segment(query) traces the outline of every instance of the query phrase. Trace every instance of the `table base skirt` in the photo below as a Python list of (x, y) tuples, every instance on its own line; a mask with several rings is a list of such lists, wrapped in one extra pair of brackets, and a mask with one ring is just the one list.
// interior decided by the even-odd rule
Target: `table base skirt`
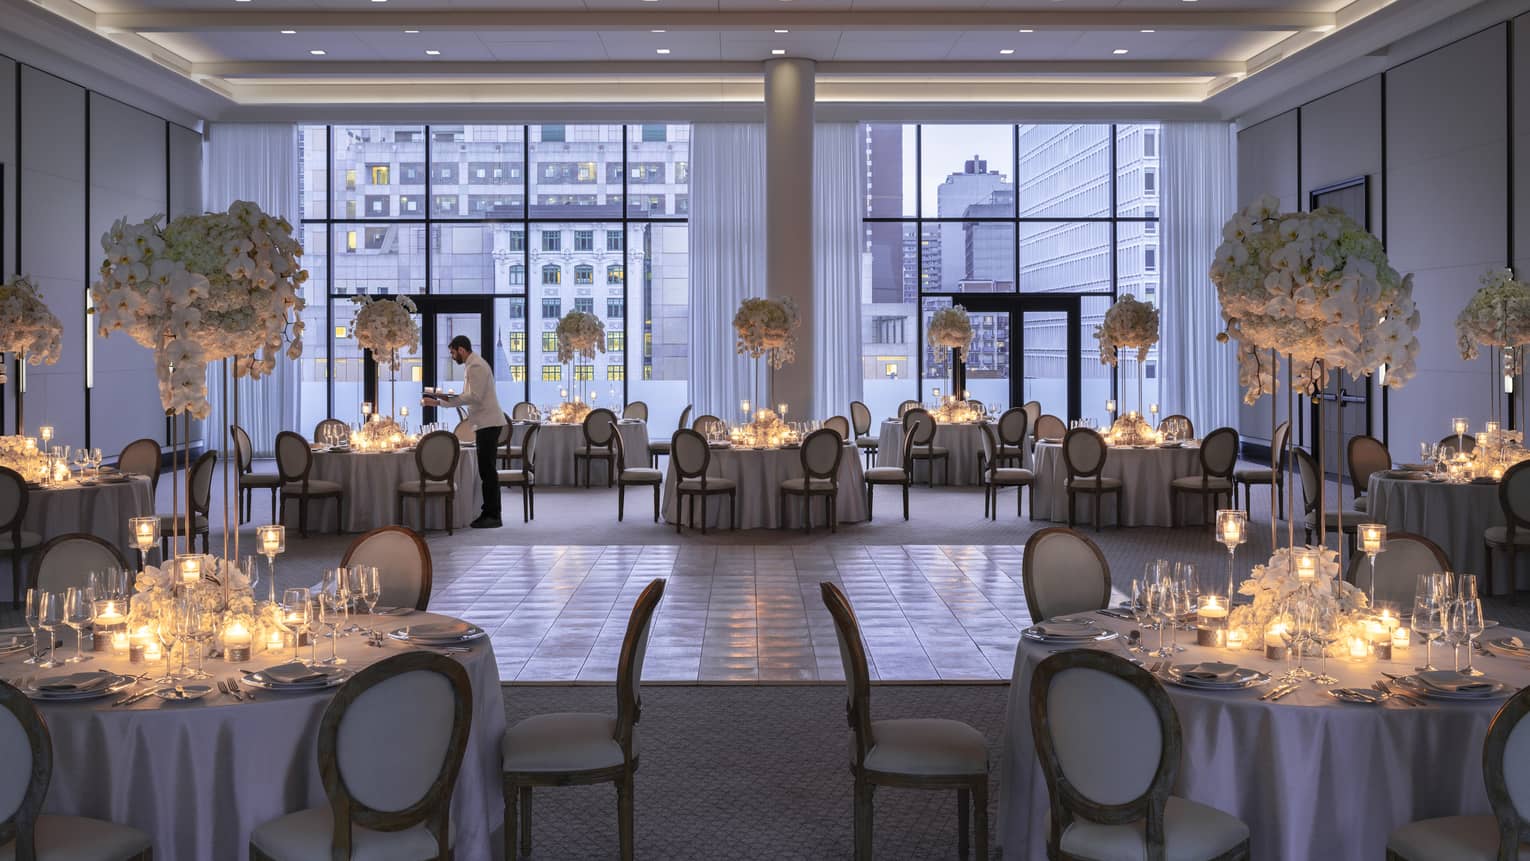
[[(709, 475), (732, 480), (737, 484), (737, 529), (803, 528), (804, 505), (802, 496), (788, 495), (783, 499), (780, 493), (781, 481), (802, 476), (799, 451), (795, 450), (754, 451), (725, 449), (713, 452)], [(858, 451), (847, 446), (841, 459), (836, 500), (838, 523), (845, 524), (865, 521), (869, 518), (865, 497), (864, 473)], [(676, 475), (672, 463), (667, 470), (663, 496), (664, 522), (693, 527), (689, 515), (690, 497), (686, 499), (685, 517), (681, 519)], [(704, 507), (706, 528), (730, 528), (727, 494), (715, 494), (706, 498)], [(823, 495), (812, 497), (812, 521), (815, 527), (828, 526)], [(695, 503), (698, 516), (695, 528), (701, 528), (703, 503), (699, 497)]]

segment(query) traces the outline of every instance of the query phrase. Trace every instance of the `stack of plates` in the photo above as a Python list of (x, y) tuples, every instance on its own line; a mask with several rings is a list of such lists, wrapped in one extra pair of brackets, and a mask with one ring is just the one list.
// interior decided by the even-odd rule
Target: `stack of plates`
[(1170, 682), (1183, 687), (1206, 690), (1240, 690), (1268, 683), (1271, 679), (1266, 673), (1253, 669), (1225, 663), (1210, 662), (1208, 663), (1174, 665), (1164, 672), (1164, 677)]
[(1496, 680), (1485, 677), (1470, 677), (1454, 671), (1437, 670), (1422, 672), (1397, 680), (1405, 691), (1436, 699), (1458, 701), (1473, 701), (1493, 699), (1516, 692), (1514, 688)]
[(34, 641), (33, 633), (26, 627), (0, 629), (0, 658), (21, 653), (31, 648)]
[(485, 632), (476, 625), (459, 621), (426, 623), (401, 627), (391, 632), (388, 636), (395, 640), (427, 646), (443, 646), (460, 645), (486, 636)]
[[(1487, 649), (1498, 654), (1523, 659), (1530, 660), (1530, 643), (1526, 643), (1516, 636), (1508, 636), (1489, 639), (1484, 641)], [(0, 635), (6, 633), (0, 630)]]
[(245, 682), (256, 688), (272, 691), (301, 692), (320, 690), (340, 685), (350, 677), (350, 671), (343, 667), (313, 666), (292, 662), (245, 674)]
[(1069, 618), (1049, 620), (1022, 630), (1022, 636), (1027, 640), (1064, 645), (1082, 645), (1093, 642), (1107, 641), (1119, 637), (1118, 633), (1100, 626), (1088, 619)]
[(125, 676), (110, 672), (99, 671), (40, 677), (26, 687), (25, 692), (31, 699), (48, 702), (71, 702), (97, 699), (115, 694), (135, 684), (137, 680), (134, 676)]

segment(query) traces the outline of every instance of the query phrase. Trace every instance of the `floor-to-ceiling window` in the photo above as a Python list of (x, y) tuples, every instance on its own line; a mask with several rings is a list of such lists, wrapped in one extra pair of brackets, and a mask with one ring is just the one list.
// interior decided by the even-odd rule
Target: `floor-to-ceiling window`
[[(1122, 356), (1118, 380), (1099, 361), (1093, 330), (1115, 297), (1128, 293), (1156, 304), (1159, 284), (1159, 128), (1149, 124), (957, 125), (863, 124), (867, 194), (864, 213), (866, 273), (862, 299), (863, 371), (866, 401), (878, 416), (894, 415), (901, 400), (932, 400), (936, 389), (950, 394), (950, 355), (926, 346), (923, 325), (936, 308), (966, 302), (973, 319), (976, 338), (967, 360), (967, 388), (973, 397), (1009, 406), (1035, 397), (1047, 411), (1068, 418), (1068, 367), (1076, 366), (1078, 415), (1105, 419), (1106, 401), (1116, 396), (1124, 409), (1136, 407), (1136, 352)], [(1144, 403), (1156, 402), (1156, 348), (1143, 363)], [(1071, 319), (1080, 329), (1069, 338)]]
[[(417, 296), (425, 299), (476, 298), (491, 318), (492, 343), (481, 344), (481, 314), (442, 313), (435, 318), (436, 341), (421, 348), (441, 354), (452, 335), (467, 334), (492, 363), (504, 408), (522, 399), (548, 406), (580, 382), (603, 405), (645, 400), (655, 422), (673, 422), (684, 407), (687, 384), (689, 126), (681, 124), (585, 125), (355, 125), (303, 126), (300, 135), (302, 233), (311, 280), (306, 289), (310, 333), (302, 362), (301, 424), (308, 428), (324, 417), (356, 418), (362, 398), (364, 361), (350, 333), (354, 294)], [(553, 330), (560, 316), (574, 309), (601, 315), (607, 328), (606, 353), (559, 364)], [(438, 363), (437, 379), (424, 379), (424, 357), (406, 356), (398, 377), (416, 395), (421, 385), (452, 383), (446, 363)]]

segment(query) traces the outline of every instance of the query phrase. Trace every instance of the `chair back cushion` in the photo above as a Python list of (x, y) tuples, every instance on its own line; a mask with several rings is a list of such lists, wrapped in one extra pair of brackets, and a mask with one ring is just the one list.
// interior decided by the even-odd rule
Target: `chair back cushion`
[[(231, 425), (230, 430), (235, 456), (235, 466), (241, 474), (251, 472), (253, 460), (253, 453), (251, 443), (248, 435), (243, 428), (237, 425)], [(122, 469), (121, 462), (126, 456), (128, 450), (124, 449), (123, 457), (119, 457), (119, 469)]]
[[(1375, 569), (1375, 601), (1392, 603), (1395, 609), (1409, 608), (1415, 596), (1417, 575), (1452, 570), (1444, 551), (1432, 541), (1424, 536), (1401, 532), (1389, 533), (1381, 552), (1377, 555)], [(1359, 589), (1369, 595), (1371, 590), (1372, 568), (1366, 555), (1362, 552), (1354, 555), (1350, 562), (1351, 579)]]
[(521, 443), (523, 469), (528, 473), (534, 473), (536, 454), (540, 428), (540, 423), (533, 423), (527, 429)]
[(614, 449), (617, 463), (616, 469), (619, 476), (626, 469), (625, 448), (625, 444), (620, 434), (618, 427), (613, 423), (610, 428), (610, 443)]
[[(1101, 806), (1127, 805), (1142, 798), (1151, 788), (1165, 764), (1165, 728), (1150, 696), (1125, 676), (1090, 666), (1076, 666), (1036, 676), (1047, 681), (1042, 702), (1045, 708), (1039, 730), (1045, 736), (1059, 774), (1082, 799)], [(1092, 652), (1129, 666), (1121, 657)], [(1147, 681), (1156, 687), (1157, 682), (1148, 677)]]
[(1024, 408), (1011, 408), (1002, 414), (998, 422), (997, 432), (999, 440), (1003, 445), (1012, 446), (1018, 446), (1022, 444), (1030, 427), (1030, 420)]
[(704, 436), (699, 431), (683, 428), (676, 431), (671, 440), (671, 462), (674, 466), (680, 478), (698, 477), (705, 474), (710, 461), (710, 450)]
[(93, 572), (103, 572), (110, 569), (127, 570), (126, 562), (115, 546), (97, 536), (81, 533), (70, 533), (50, 539), (33, 558), (31, 565), (32, 574), (29, 582), (32, 587), (43, 591), (63, 593), (70, 586), (84, 588), (89, 584), (89, 575)]
[(24, 478), (17, 472), (5, 467), (0, 467), (0, 530), (10, 531), (19, 525), (25, 514), (28, 501), (28, 490)]
[(841, 590), (834, 583), (820, 582), (821, 596), (834, 622), (846, 687), (848, 718), (854, 733), (853, 763), (859, 766), (873, 745), (872, 724), (869, 712), (869, 672), (861, 633), (851, 605)]
[(1271, 448), (1271, 461), (1272, 467), (1277, 473), (1285, 470), (1288, 464), (1289, 450), (1289, 441), (1290, 421), (1283, 421), (1275, 427)]
[(284, 483), (300, 480), (306, 476), (311, 466), (312, 456), (308, 441), (300, 435), (290, 431), (278, 432), (275, 443), (276, 463), (280, 479)]
[(677, 423), (677, 428), (686, 428), (690, 427), (689, 421), (693, 410), (693, 404), (687, 404), (683, 410)]
[(1296, 460), (1300, 477), (1304, 504), (1304, 511), (1309, 513), (1317, 511), (1322, 485), (1316, 463), (1312, 456), (1303, 449), (1293, 448), (1292, 453)]
[[(0, 681), (0, 758), (6, 765), (0, 772), (0, 830), (8, 830), (12, 826), (25, 831), (28, 845), (32, 842), (31, 830), (46, 796), (52, 773), (52, 751), (50, 735), (34, 705), (21, 691), (7, 683)], [(15, 854), (13, 845), (6, 854)]]
[(1530, 528), (1530, 461), (1524, 461), (1510, 468), (1504, 475), (1499, 488), (1500, 505), (1507, 520), (1515, 527)]
[(1367, 493), (1370, 475), (1392, 468), (1392, 461), (1388, 448), (1380, 441), (1367, 435), (1359, 435), (1350, 439), (1348, 446), (1349, 466), (1353, 488), (1357, 496)]
[(1103, 438), (1097, 431), (1087, 428), (1074, 428), (1067, 431), (1063, 443), (1063, 455), (1069, 477), (1081, 476), (1086, 477), (1098, 475), (1103, 468), (1108, 454), (1108, 449)]
[(901, 402), (898, 408), (898, 418), (903, 419), (909, 410), (921, 407), (920, 401), (914, 400), (906, 400)]
[(462, 419), (455, 426), (452, 432), (461, 443), (470, 443), (476, 441), (476, 429), (474, 425), (466, 419)]
[(937, 430), (937, 422), (929, 412), (919, 407), (910, 409), (902, 415), (905, 433), (912, 437), (916, 446), (926, 446), (931, 445)]
[(515, 404), (512, 409), (511, 418), (515, 421), (527, 421), (532, 420), (535, 414), (535, 406), (529, 402), (522, 401)]
[(627, 404), (622, 412), (623, 418), (647, 421), (649, 416), (649, 409), (647, 404), (642, 401), (634, 401)]
[(666, 582), (664, 578), (656, 578), (648, 584), (635, 602), (625, 634), (619, 659), (617, 684), (618, 702), (618, 715), (616, 738), (630, 758), (632, 732), (641, 715), (641, 700), (640, 689), (642, 672), (656, 608), (662, 598)]
[(392, 525), (374, 529), (353, 541), (342, 560), (341, 567), (348, 568), (353, 565), (369, 565), (378, 568), (380, 591), (379, 604), (388, 607), (412, 607), (421, 611), (427, 610), (432, 589), (433, 570), (432, 559), (428, 546), (418, 533), (404, 526)]
[(868, 406), (860, 401), (852, 401), (850, 405), (850, 416), (853, 427), (853, 431), (856, 437), (864, 436), (870, 433), (872, 424), (872, 415)]
[(614, 412), (605, 408), (598, 408), (590, 411), (583, 420), (583, 434), (587, 444), (592, 447), (608, 447), (610, 443), (610, 437), (615, 431), (615, 424), (617, 418)]
[[(124, 473), (142, 474), (154, 479), (159, 473), (162, 461), (162, 451), (158, 442), (152, 439), (144, 438), (129, 443), (119, 454), (117, 468)], [(240, 465), (241, 471), (248, 471), (252, 458), (252, 453), (248, 436), (240, 427), (234, 425), (233, 429), (236, 452), (242, 441), (244, 448)]]
[(1025, 547), (1022, 566), (1024, 592), (1033, 623), (1063, 615), (1105, 608), (1109, 602), (1111, 584), (1109, 566), (1098, 546), (1081, 533), (1065, 526), (1042, 529), (1031, 536)]
[(833, 430), (839, 434), (842, 440), (847, 440), (852, 439), (850, 421), (843, 416), (833, 416), (823, 422), (823, 429)]
[(984, 481), (986, 482), (998, 467), (997, 451), (998, 447), (997, 437), (993, 427), (986, 422), (979, 425), (981, 432), (982, 454), (984, 469)]
[(1203, 475), (1207, 477), (1230, 478), (1234, 471), (1237, 461), (1239, 446), (1239, 435), (1235, 429), (1228, 427), (1213, 430), (1202, 442), (1200, 450), (1200, 457)]
[(836, 478), (843, 453), (844, 439), (837, 430), (825, 427), (810, 434), (803, 440), (800, 452), (800, 461), (805, 474), (810, 478), (832, 480)]
[(1027, 415), (1028, 426), (1034, 429), (1042, 415), (1042, 408), (1039, 401), (1032, 400), (1023, 404), (1021, 408)]
[(1498, 822), (1499, 843), (1496, 858), (1516, 858), (1520, 856), (1519, 844), (1530, 840), (1530, 722), (1524, 719), (1530, 708), (1530, 688), (1525, 688), (1506, 701), (1500, 708), (1491, 722), (1483, 748), (1483, 771), (1489, 803)]
[(188, 504), (194, 513), (207, 514), (210, 508), (212, 485), (215, 473), (217, 453), (214, 449), (203, 453), (194, 463), (188, 486)]
[(460, 454), (460, 441), (453, 433), (445, 431), (436, 431), (428, 434), (417, 443), (415, 451), (416, 464), (423, 480), (438, 481), (454, 481)]
[(1063, 421), (1057, 417), (1049, 414), (1045, 414), (1038, 417), (1034, 423), (1034, 435), (1037, 439), (1062, 440), (1068, 429)]

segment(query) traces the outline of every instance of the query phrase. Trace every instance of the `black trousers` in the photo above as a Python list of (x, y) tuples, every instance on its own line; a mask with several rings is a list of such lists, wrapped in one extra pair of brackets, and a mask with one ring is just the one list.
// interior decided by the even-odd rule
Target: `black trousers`
[(498, 444), (502, 428), (497, 426), (477, 429), (476, 434), (476, 450), (479, 473), (483, 488), (483, 503), (482, 512), (484, 516), (497, 519), (501, 517), (501, 497), (497, 474)]

